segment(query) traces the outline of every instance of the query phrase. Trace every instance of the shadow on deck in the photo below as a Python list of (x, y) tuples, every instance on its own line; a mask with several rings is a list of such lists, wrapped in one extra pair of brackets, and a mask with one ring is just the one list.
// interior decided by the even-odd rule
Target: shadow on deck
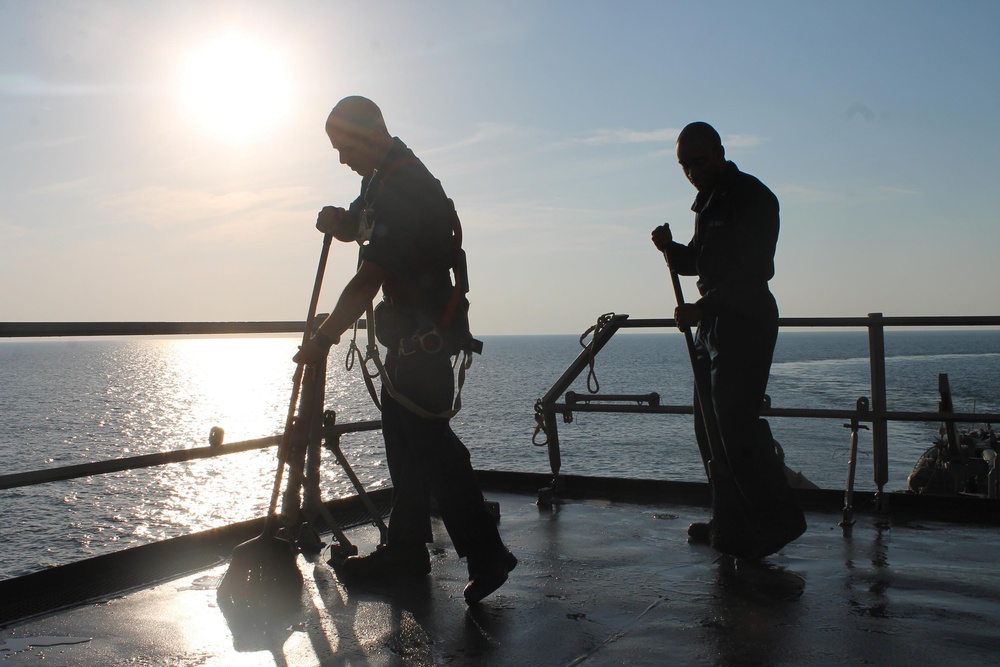
[[(467, 609), (461, 592), (467, 576), (440, 523), (436, 521), (430, 577), (397, 586), (343, 586), (323, 558), (298, 561), (305, 580), (300, 602), (266, 634), (229, 624), (216, 603), (215, 588), (228, 566), (223, 562), (166, 582), (15, 623), (0, 631), (0, 652), (5, 664), (134, 665), (829, 665), (994, 664), (1000, 633), (1000, 577), (994, 562), (1000, 539), (996, 526), (954, 524), (912, 519), (896, 522), (860, 515), (850, 537), (844, 537), (838, 513), (810, 511), (808, 533), (767, 561), (774, 571), (750, 577), (709, 548), (686, 544), (686, 525), (705, 518), (705, 508), (681, 503), (635, 504), (593, 499), (568, 500), (548, 510), (538, 508), (535, 495), (506, 491), (486, 494), (501, 504), (501, 533), (521, 562), (503, 587), (475, 609)], [(375, 546), (379, 533), (369, 525), (348, 531), (363, 554)], [(790, 572), (805, 580), (801, 591), (789, 585)]]

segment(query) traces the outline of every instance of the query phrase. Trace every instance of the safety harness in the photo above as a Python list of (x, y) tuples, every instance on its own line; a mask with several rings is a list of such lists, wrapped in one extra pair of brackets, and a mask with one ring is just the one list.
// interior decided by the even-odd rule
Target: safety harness
[[(466, 372), (471, 367), (473, 354), (482, 352), (482, 342), (474, 338), (467, 332), (459, 343), (453, 367), (458, 366), (458, 379), (454, 402), (451, 408), (439, 413), (433, 413), (418, 405), (395, 388), (381, 359), (376, 332), (374, 305), (370, 304), (367, 309), (365, 326), (368, 340), (362, 367), (364, 381), (375, 404), (381, 411), (381, 404), (374, 383), (374, 377), (381, 377), (382, 382), (389, 395), (408, 411), (425, 418), (450, 419), (461, 410), (461, 392), (464, 385)], [(451, 269), (454, 277), (453, 285), (439, 323), (433, 324), (431, 330), (415, 332), (412, 336), (399, 341), (399, 355), (423, 352), (433, 353), (440, 352), (444, 344), (442, 331), (450, 331), (464, 296), (468, 291), (468, 279), (466, 257), (462, 244), (462, 230), (460, 220), (452, 200), (448, 199), (452, 228), (454, 251)], [(357, 239), (359, 247), (358, 265), (360, 266), (362, 247), (370, 238), (374, 222), (364, 213), (360, 222)], [(419, 164), (419, 160), (411, 156), (404, 156), (391, 163), (380, 175), (381, 182), (385, 183), (396, 169), (407, 164)], [(347, 354), (346, 369), (351, 371), (355, 358), (362, 353), (356, 343), (358, 325), (355, 322), (352, 340)], [(370, 360), (376, 371), (371, 372), (368, 366)]]

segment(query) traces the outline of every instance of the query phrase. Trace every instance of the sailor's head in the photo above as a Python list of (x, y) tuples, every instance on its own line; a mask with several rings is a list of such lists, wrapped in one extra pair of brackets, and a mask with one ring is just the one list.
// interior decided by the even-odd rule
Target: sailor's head
[(381, 163), (391, 146), (392, 139), (388, 132), (379, 107), (369, 99), (359, 96), (349, 96), (337, 103), (329, 115), (326, 124), (326, 132), (333, 147), (340, 153), (340, 162), (364, 177), (370, 176)]
[(711, 192), (722, 177), (726, 167), (725, 151), (719, 133), (706, 122), (698, 121), (689, 124), (680, 132), (676, 144), (677, 159), (688, 179), (699, 192)]

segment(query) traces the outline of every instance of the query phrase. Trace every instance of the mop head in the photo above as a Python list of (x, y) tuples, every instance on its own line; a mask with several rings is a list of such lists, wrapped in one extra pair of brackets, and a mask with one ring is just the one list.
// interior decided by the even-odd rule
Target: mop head
[(265, 530), (264, 534), (241, 544), (234, 548), (230, 565), (219, 586), (217, 596), (220, 606), (227, 616), (239, 618), (241, 622), (264, 626), (271, 620), (295, 608), (299, 602), (304, 581), (296, 563), (297, 552), (292, 544), (269, 533)]

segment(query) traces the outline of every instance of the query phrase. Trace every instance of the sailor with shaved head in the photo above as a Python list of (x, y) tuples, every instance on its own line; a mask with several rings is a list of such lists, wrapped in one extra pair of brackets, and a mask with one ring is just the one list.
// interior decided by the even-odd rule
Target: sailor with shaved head
[(326, 133), (341, 162), (362, 177), (360, 196), (347, 208), (325, 206), (319, 214), (316, 227), (342, 241), (360, 244), (360, 261), (357, 271), (344, 288), (333, 311), (293, 359), (304, 364), (324, 359), (335, 342), (363, 315), (381, 289), (383, 299), (374, 312), (375, 332), (387, 351), (384, 366), (380, 369), (382, 428), (387, 463), (394, 490), (386, 543), (367, 556), (352, 556), (336, 569), (345, 580), (389, 581), (427, 576), (431, 570), (427, 543), (433, 540), (429, 506), (433, 495), (458, 555), (467, 558), (469, 581), (463, 593), (468, 605), (474, 605), (501, 586), (518, 562), (501, 540), (495, 519), (488, 510), (471, 463), (469, 452), (449, 424), (458, 407), (453, 370), (456, 363), (464, 370), (481, 345), (469, 332), (466, 268), (458, 216), (442, 185), (403, 142), (389, 133), (380, 108), (368, 98), (353, 96), (338, 101), (326, 120)]

